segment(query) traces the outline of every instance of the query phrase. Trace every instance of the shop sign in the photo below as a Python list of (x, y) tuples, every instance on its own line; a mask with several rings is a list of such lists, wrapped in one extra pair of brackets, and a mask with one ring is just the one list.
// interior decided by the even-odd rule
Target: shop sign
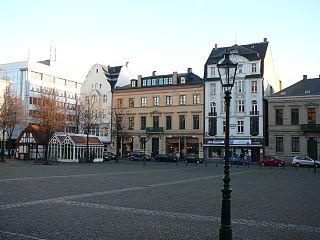
[[(250, 145), (252, 143), (251, 140), (229, 140), (229, 144), (232, 145)], [(223, 145), (224, 145), (224, 140), (208, 140), (207, 144)]]

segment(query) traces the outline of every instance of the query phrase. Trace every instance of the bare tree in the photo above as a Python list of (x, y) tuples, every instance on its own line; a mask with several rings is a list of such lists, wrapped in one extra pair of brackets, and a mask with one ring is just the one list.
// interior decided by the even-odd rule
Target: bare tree
[(86, 135), (87, 140), (86, 153), (86, 161), (90, 163), (90, 157), (94, 157), (89, 155), (94, 153), (89, 153), (89, 138), (90, 132), (94, 129), (92, 128), (99, 129), (100, 122), (101, 118), (99, 116), (99, 105), (98, 100), (96, 95), (92, 95), (90, 96), (85, 96), (85, 97), (81, 99), (81, 101), (79, 105), (80, 109), (79, 110), (79, 122), (82, 130), (87, 136)]
[(36, 120), (38, 124), (44, 127), (46, 131), (46, 140), (45, 159), (48, 155), (48, 145), (49, 141), (53, 134), (57, 131), (63, 131), (65, 126), (65, 117), (66, 111), (63, 99), (61, 102), (55, 90), (52, 89), (45, 92), (43, 90), (38, 98), (34, 99), (35, 109), (32, 113), (32, 117)]
[(78, 134), (81, 133), (81, 124), (82, 116), (84, 111), (83, 106), (84, 105), (79, 98), (76, 98), (76, 102), (70, 108), (68, 112), (68, 125), (73, 128), (73, 132)]
[(125, 116), (126, 115), (123, 106), (118, 106), (117, 108), (113, 108), (112, 111), (112, 135), (116, 143), (116, 155), (119, 156), (120, 156), (120, 150), (121, 144), (123, 140), (128, 134), (126, 130), (127, 124), (127, 120)]
[[(0, 127), (2, 135), (2, 148), (1, 161), (4, 161), (5, 141), (7, 135), (7, 140), (10, 144), (12, 135), (16, 127), (16, 126), (21, 124), (24, 117), (24, 108), (21, 99), (14, 95), (11, 91), (9, 86), (7, 86), (4, 91), (1, 97), (0, 98), (1, 99), (0, 104)], [(10, 148), (12, 147), (8, 143), (9, 147), (8, 152), (8, 157), (10, 157)]]

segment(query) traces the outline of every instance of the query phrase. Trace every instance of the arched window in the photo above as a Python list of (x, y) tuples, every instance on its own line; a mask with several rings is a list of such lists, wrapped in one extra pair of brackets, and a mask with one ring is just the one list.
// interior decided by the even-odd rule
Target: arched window
[(251, 107), (252, 115), (257, 115), (258, 113), (258, 105), (256, 100), (253, 100), (252, 103)]
[(216, 103), (214, 102), (210, 102), (210, 112), (212, 113), (216, 113)]

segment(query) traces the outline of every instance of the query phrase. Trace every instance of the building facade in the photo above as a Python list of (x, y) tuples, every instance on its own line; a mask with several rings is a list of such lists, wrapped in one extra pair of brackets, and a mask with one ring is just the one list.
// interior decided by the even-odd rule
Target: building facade
[(313, 159), (319, 159), (320, 155), (320, 77), (318, 78), (308, 79), (305, 74), (303, 80), (296, 83), (271, 96), (267, 97), (268, 102), (269, 122), (268, 126), (269, 138), (269, 145), (266, 149), (266, 151), (269, 155), (276, 156), (290, 163), (293, 157), (299, 155), (311, 157)]
[(132, 77), (128, 70), (127, 65), (121, 66), (109, 67), (111, 66), (104, 66), (99, 64), (95, 64), (89, 71), (86, 77), (86, 79), (81, 89), (81, 95), (80, 93), (82, 99), (89, 98), (96, 100), (95, 105), (96, 111), (98, 112), (97, 116), (97, 120), (95, 124), (91, 127), (89, 135), (98, 136), (101, 141), (104, 145), (106, 150), (111, 151), (111, 117), (112, 95), (112, 89), (129, 84)]
[(113, 89), (113, 110), (122, 109), (123, 121), (123, 126), (125, 134), (122, 140), (121, 146), (117, 146), (115, 139), (112, 150), (116, 153), (116, 148), (121, 147), (121, 151), (124, 156), (127, 152), (136, 151), (144, 152), (151, 155), (164, 154), (170, 154), (181, 157), (190, 154), (202, 157), (203, 155), (202, 145), (203, 141), (203, 80), (198, 76), (193, 73), (190, 67), (187, 73), (178, 74), (177, 72), (165, 75), (156, 75), (155, 73), (151, 76), (146, 77), (138, 76), (138, 79), (132, 79), (130, 85), (120, 88)]
[(225, 111), (224, 94), (219, 77), (217, 65), (223, 58), (225, 53), (231, 54), (230, 59), (238, 65), (235, 83), (231, 93), (232, 98), (230, 105), (230, 144), (232, 155), (236, 156), (245, 157), (252, 161), (256, 161), (263, 153), (263, 149), (265, 145), (265, 117), (266, 119), (264, 97), (281, 90), (281, 83), (274, 70), (270, 45), (266, 38), (262, 43), (256, 43), (245, 45), (218, 48), (216, 44), (205, 65), (205, 94), (204, 127), (205, 125), (204, 136), (205, 158), (222, 158), (224, 153), (225, 123)]
[[(24, 61), (4, 64), (0, 64), (0, 79), (5, 79), (10, 81), (10, 90), (15, 93), (16, 96), (20, 97), (25, 107), (25, 123), (28, 124), (36, 122), (32, 118), (32, 113), (35, 109), (35, 104), (38, 97), (42, 94), (50, 94), (55, 92), (60, 105), (64, 107), (67, 111), (71, 106), (75, 104), (78, 95), (79, 95), (83, 80), (77, 78), (75, 71), (70, 72), (70, 68), (63, 66), (52, 60), (46, 60), (37, 62), (29, 61)], [(13, 136), (15, 140), (23, 129), (22, 127), (17, 129)]]

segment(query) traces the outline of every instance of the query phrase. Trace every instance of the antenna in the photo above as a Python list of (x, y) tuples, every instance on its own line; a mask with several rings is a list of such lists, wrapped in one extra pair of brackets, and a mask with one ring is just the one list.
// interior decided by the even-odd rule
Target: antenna
[(50, 47), (50, 56), (49, 60), (51, 60), (52, 47), (52, 44)]
[(56, 60), (56, 46), (55, 48), (55, 62)]
[(235, 45), (237, 41), (237, 33), (235, 29)]

